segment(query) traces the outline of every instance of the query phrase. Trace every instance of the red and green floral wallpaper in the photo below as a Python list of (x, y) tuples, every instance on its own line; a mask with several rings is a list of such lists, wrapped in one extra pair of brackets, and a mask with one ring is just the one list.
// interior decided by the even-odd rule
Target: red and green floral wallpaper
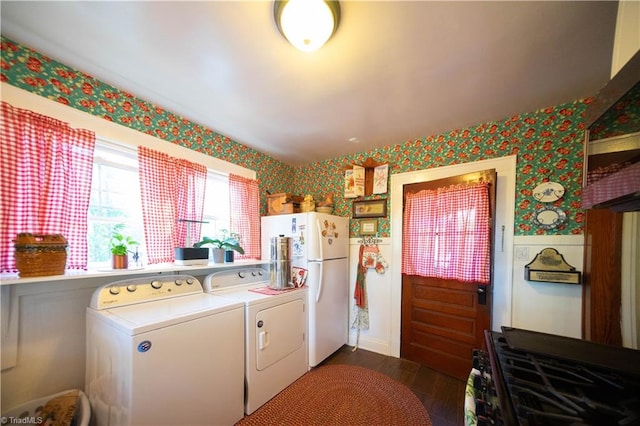
[[(100, 81), (89, 75), (71, 68), (9, 39), (3, 36), (1, 40), (1, 50), (2, 54), (0, 80), (17, 87), (105, 119), (176, 144), (256, 171), (258, 179), (262, 188), (271, 188), (272, 192), (293, 192), (292, 184), (293, 168), (269, 156), (234, 141), (227, 137), (207, 128), (189, 121), (171, 112)], [(266, 215), (266, 200), (262, 208), (262, 213)]]
[[(255, 170), (262, 189), (262, 213), (266, 214), (266, 191), (311, 194), (318, 200), (327, 193), (334, 193), (335, 213), (342, 216), (351, 216), (352, 200), (342, 198), (344, 166), (354, 163), (362, 163), (369, 157), (380, 163), (390, 163), (390, 174), (406, 172), (510, 155), (518, 155), (517, 165), (515, 235), (555, 235), (582, 234), (583, 214), (580, 205), (582, 174), (584, 113), (589, 100), (573, 102), (423, 138), (404, 142), (390, 141), (390, 145), (374, 150), (332, 159), (295, 168), (222, 135), (95, 79), (91, 76), (68, 67), (2, 36), (1, 81), (167, 141)], [(555, 229), (546, 230), (536, 227), (532, 221), (534, 213), (543, 205), (532, 197), (532, 188), (545, 181), (559, 181), (565, 188), (564, 196), (552, 204), (565, 212), (567, 220)], [(389, 218), (379, 219), (379, 236), (389, 237)], [(352, 221), (351, 235), (358, 235), (358, 221)]]
[[(335, 171), (340, 170), (352, 163), (361, 164), (369, 157), (380, 163), (389, 163), (391, 174), (451, 165), (517, 154), (517, 162), (515, 230), (516, 235), (552, 235), (581, 234), (583, 226), (583, 213), (580, 208), (583, 159), (583, 117), (587, 103), (582, 100), (566, 104), (508, 118), (381, 148), (368, 152), (312, 164), (302, 173), (297, 173), (295, 187), (305, 194), (310, 193), (317, 198), (328, 192), (341, 194), (343, 182)], [(557, 181), (565, 187), (565, 195), (551, 204), (565, 212), (567, 219), (562, 225), (550, 230), (541, 229), (532, 223), (533, 214), (544, 205), (532, 198), (532, 191), (537, 185), (547, 181)], [(351, 201), (336, 196), (336, 214), (346, 217), (351, 211)], [(380, 236), (389, 236), (390, 220), (379, 219), (379, 232)], [(357, 223), (352, 223), (352, 234), (357, 235)], [(385, 198), (378, 196), (372, 196), (366, 198)]]

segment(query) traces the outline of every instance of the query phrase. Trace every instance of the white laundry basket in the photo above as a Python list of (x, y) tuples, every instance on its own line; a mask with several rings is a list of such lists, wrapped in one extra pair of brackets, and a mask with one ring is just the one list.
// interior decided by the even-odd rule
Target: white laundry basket
[[(40, 410), (52, 399), (58, 397), (75, 390), (75, 388), (50, 395), (27, 402), (2, 414), (2, 425), (20, 424), (21, 425), (35, 425), (42, 424), (43, 420), (40, 414)], [(78, 389), (78, 401), (76, 407), (76, 413), (72, 424), (78, 426), (88, 426), (91, 418), (91, 410), (88, 398), (84, 392)]]

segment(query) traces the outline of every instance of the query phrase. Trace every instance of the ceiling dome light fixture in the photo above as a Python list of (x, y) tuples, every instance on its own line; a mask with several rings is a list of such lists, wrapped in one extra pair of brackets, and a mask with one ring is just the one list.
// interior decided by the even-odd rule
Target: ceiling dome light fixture
[(326, 43), (335, 32), (338, 26), (340, 18), (340, 8), (339, 1), (311, 0), (294, 0), (282, 1), (276, 0), (274, 6), (274, 18), (279, 31), (293, 46), (302, 51), (311, 52), (316, 50)]

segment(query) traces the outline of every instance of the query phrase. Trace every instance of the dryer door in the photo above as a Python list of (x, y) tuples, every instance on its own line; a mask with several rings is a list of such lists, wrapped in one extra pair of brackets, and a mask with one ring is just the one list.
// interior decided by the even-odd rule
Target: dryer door
[(254, 326), (256, 327), (256, 367), (258, 371), (264, 370), (304, 345), (306, 328), (305, 321), (304, 302), (300, 298), (289, 302), (259, 311), (256, 315)]

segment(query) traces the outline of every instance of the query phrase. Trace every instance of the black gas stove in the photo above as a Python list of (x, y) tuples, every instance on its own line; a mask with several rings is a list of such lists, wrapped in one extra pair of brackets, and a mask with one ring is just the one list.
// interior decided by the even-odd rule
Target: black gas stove
[(474, 399), (478, 425), (516, 425), (525, 426), (542, 425), (546, 426), (567, 425), (640, 425), (640, 351), (603, 345), (587, 341), (525, 330), (503, 327), (502, 333), (485, 331), (487, 352), (477, 351), (474, 357)]

